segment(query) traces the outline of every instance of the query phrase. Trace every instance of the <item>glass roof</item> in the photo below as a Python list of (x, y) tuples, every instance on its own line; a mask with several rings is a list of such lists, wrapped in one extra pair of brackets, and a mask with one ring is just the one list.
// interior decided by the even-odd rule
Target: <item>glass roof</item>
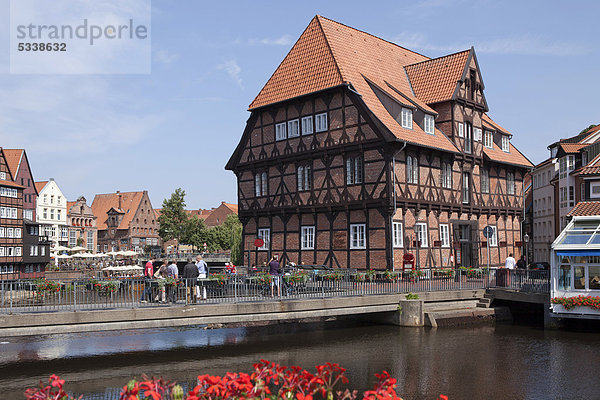
[(595, 221), (591, 221), (575, 221), (572, 226), (565, 230), (564, 235), (557, 245), (579, 245), (600, 244), (600, 220)]

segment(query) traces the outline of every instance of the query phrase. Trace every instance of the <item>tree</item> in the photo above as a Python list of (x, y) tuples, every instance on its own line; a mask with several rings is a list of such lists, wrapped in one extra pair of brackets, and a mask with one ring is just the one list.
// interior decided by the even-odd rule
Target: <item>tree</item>
[(242, 225), (237, 215), (235, 214), (230, 214), (226, 219), (223, 224), (212, 229), (213, 233), (214, 247), (217, 247), (222, 250), (231, 250), (231, 257), (234, 264), (239, 264), (241, 261), (241, 239)]
[(163, 201), (161, 214), (158, 219), (159, 225), (159, 235), (163, 241), (167, 241), (175, 239), (180, 243), (183, 240), (187, 239), (185, 233), (186, 227), (186, 223), (188, 219), (188, 215), (185, 211), (185, 191), (179, 188), (172, 193), (170, 198)]
[(579, 134), (580, 135), (581, 135), (587, 132), (591, 129), (597, 126), (593, 124), (588, 127), (582, 130)]

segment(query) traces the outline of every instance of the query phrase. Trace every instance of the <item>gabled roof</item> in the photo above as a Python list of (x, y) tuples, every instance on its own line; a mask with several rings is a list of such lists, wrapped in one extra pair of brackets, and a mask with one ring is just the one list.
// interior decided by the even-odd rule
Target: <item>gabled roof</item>
[(559, 149), (560, 149), (566, 154), (575, 154), (580, 152), (578, 151), (585, 147), (589, 145), (588, 144), (580, 143), (560, 143), (559, 145)]
[(592, 175), (600, 175), (600, 154), (598, 154), (586, 165), (579, 168), (571, 173), (571, 175), (577, 175), (581, 176)]
[(488, 159), (492, 161), (524, 167), (533, 167), (533, 164), (518, 150), (509, 142), (510, 149), (509, 147), (510, 152), (505, 152), (499, 148), (494, 144), (492, 149), (483, 146), (483, 152)]
[(238, 206), (237, 204), (233, 204), (224, 202), (222, 202), (222, 205), (228, 208), (233, 212), (237, 214), (238, 214)]
[(15, 179), (24, 153), (24, 149), (3, 149), (6, 161), (9, 168), (14, 179)]
[(483, 113), (482, 116), (482, 120), (484, 127), (489, 129), (498, 131), (502, 133), (507, 134), (512, 136), (512, 133), (507, 130), (494, 121), (487, 113)]
[(429, 60), (406, 66), (405, 69), (416, 97), (429, 104), (451, 100), (461, 79), (472, 50), (466, 50), (457, 53)]
[(582, 201), (577, 203), (573, 209), (566, 216), (600, 216), (600, 202), (594, 201)]
[(42, 181), (40, 182), (35, 182), (35, 187), (38, 193), (39, 194), (48, 183), (50, 181)]
[(413, 93), (408, 77), (402, 68), (406, 66), (428, 60), (427, 57), (374, 36), (320, 16), (316, 16), (311, 22), (249, 107), (251, 110), (286, 100), (342, 85), (348, 85), (359, 94), (370, 112), (384, 125), (395, 138), (422, 146), (431, 147), (458, 153), (457, 147), (438, 129), (434, 135), (427, 134), (415, 123), (411, 129), (403, 128), (388, 112), (372, 89), (371, 83), (384, 90), (392, 97), (400, 95), (414, 104), (424, 107), (430, 112), (436, 113)]
[(119, 195), (121, 195), (121, 209), (124, 215), (118, 228), (116, 229), (129, 229), (129, 226), (144, 196), (144, 192), (122, 192), (118, 193), (100, 194), (96, 195), (91, 206), (94, 214), (97, 218), (97, 226), (99, 230), (107, 229), (107, 212), (112, 209), (119, 210)]
[(24, 186), (18, 184), (12, 181), (4, 180), (0, 180), (0, 186), (6, 186), (15, 188), (20, 189), (24, 189)]

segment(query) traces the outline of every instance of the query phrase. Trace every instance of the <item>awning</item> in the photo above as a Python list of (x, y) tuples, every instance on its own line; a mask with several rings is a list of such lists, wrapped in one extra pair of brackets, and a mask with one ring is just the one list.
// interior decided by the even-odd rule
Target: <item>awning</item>
[(600, 249), (591, 250), (587, 249), (581, 249), (577, 250), (558, 250), (556, 251), (556, 255), (569, 257), (570, 256), (600, 256)]

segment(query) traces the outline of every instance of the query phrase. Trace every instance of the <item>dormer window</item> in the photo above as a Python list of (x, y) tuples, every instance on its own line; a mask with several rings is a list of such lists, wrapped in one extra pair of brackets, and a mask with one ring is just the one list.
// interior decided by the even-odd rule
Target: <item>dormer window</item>
[(434, 134), (435, 128), (435, 124), (433, 115), (425, 114), (424, 119), (424, 131), (429, 134)]
[(509, 140), (508, 136), (502, 136), (501, 143), (503, 152), (509, 152), (510, 149), (509, 144)]
[(287, 122), (288, 136), (289, 138), (294, 137), (298, 137), (300, 133), (299, 130), (299, 121), (298, 119), (294, 119)]
[(401, 125), (403, 128), (412, 129), (413, 118), (413, 114), (411, 109), (406, 108), (402, 108), (401, 115)]
[(287, 137), (286, 127), (286, 123), (284, 122), (282, 123), (280, 123), (276, 124), (275, 129), (276, 127), (276, 140), (285, 140)]
[(493, 144), (493, 137), (492, 132), (488, 131), (485, 131), (484, 136), (484, 146), (488, 148), (492, 148), (493, 147), (492, 142)]

